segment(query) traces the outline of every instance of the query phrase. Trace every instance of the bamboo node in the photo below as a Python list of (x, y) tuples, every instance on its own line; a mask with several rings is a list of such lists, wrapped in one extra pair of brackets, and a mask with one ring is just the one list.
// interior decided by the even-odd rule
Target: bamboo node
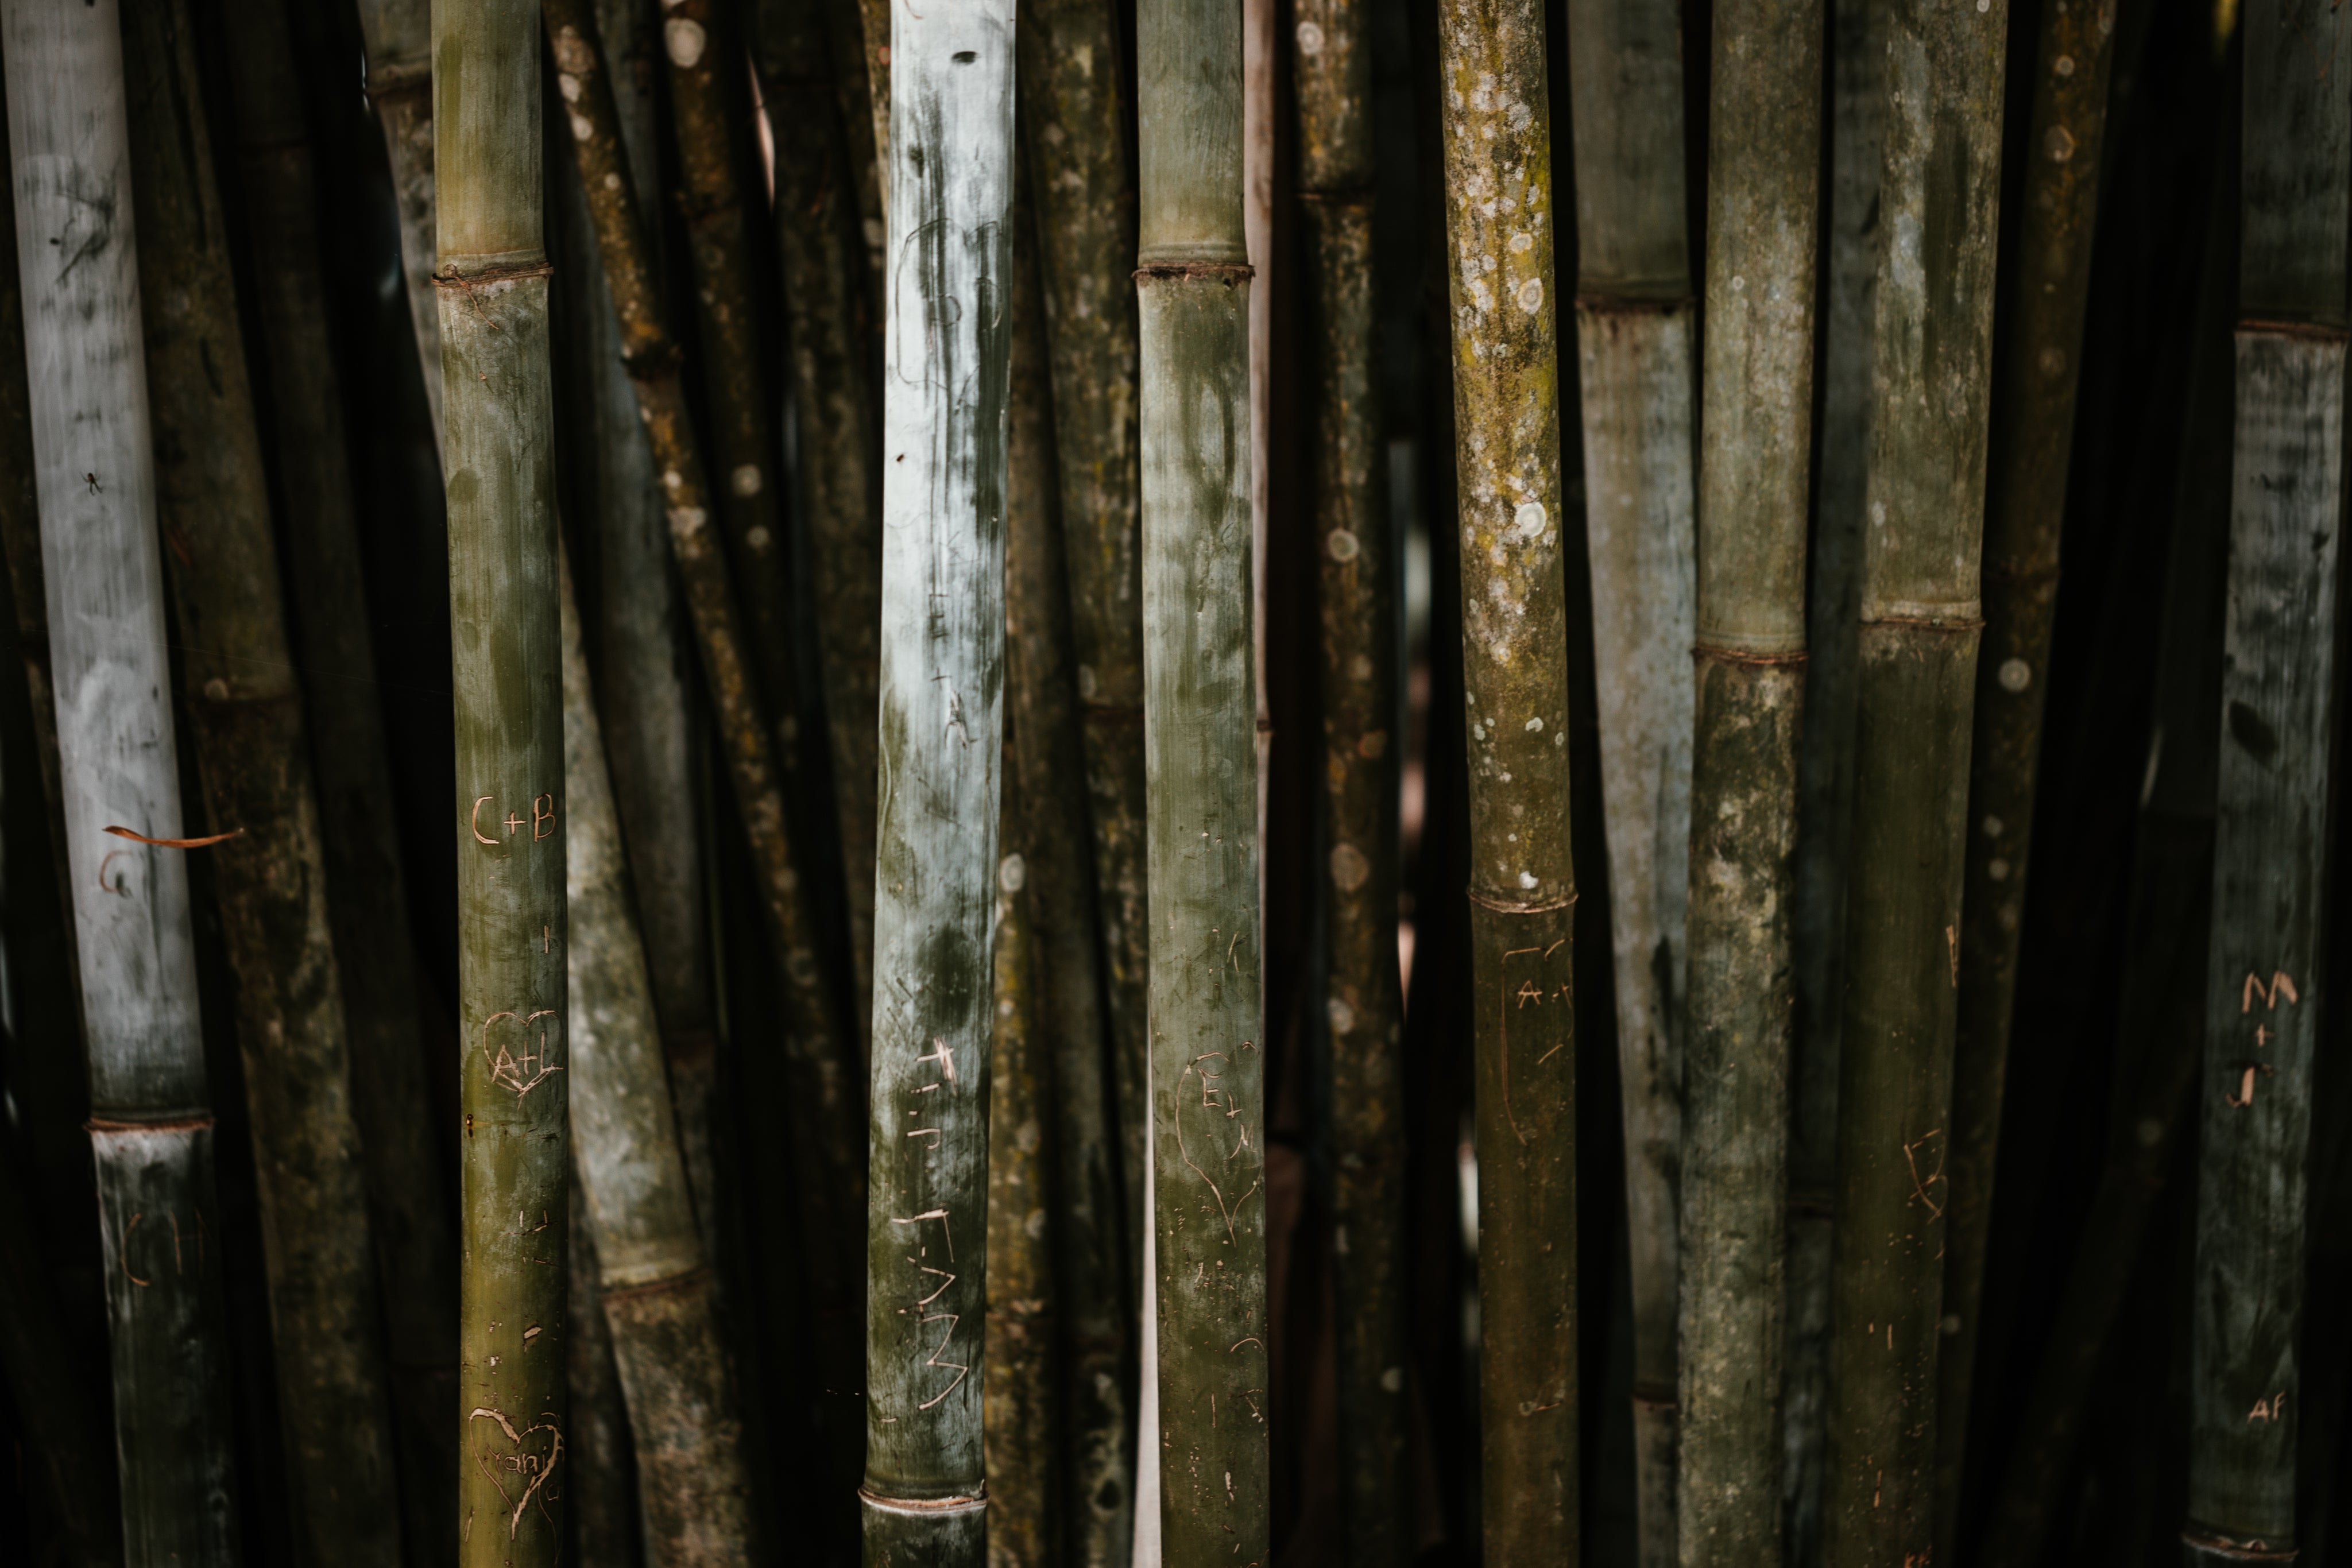
[(1756, 653), (1703, 643), (1693, 644), (1692, 655), (1696, 659), (1745, 666), (1788, 666), (1801, 665), (1809, 662), (1810, 654), (1803, 650), (1776, 653)]
[(984, 1481), (979, 1492), (973, 1494), (940, 1499), (897, 1499), (885, 1497), (861, 1486), (858, 1495), (862, 1502), (879, 1511), (932, 1519), (947, 1514), (985, 1511), (987, 1503)]
[(207, 1130), (215, 1126), (215, 1118), (209, 1114), (155, 1121), (129, 1121), (92, 1116), (84, 1123), (84, 1130), (94, 1134), (140, 1133), (157, 1133)]
[(1465, 888), (1465, 895), (1470, 902), (1491, 912), (1507, 915), (1528, 915), (1548, 913), (1570, 907), (1577, 902), (1577, 894), (1571, 890), (1565, 897), (1548, 901), (1522, 901), (1500, 899), (1483, 894), (1474, 886)]
[(1155, 263), (1138, 267), (1132, 275), (1135, 281), (1142, 285), (1157, 279), (1219, 278), (1229, 285), (1255, 277), (1255, 268), (1247, 264), (1191, 263)]

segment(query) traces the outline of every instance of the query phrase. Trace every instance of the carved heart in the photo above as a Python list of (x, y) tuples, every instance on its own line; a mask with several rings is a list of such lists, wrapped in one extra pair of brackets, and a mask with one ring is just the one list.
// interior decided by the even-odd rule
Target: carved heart
[[(543, 1415), (540, 1422), (519, 1429), (504, 1413), (486, 1407), (474, 1408), (468, 1422), (493, 1421), (508, 1442), (503, 1452), (482, 1446), (478, 1438), (473, 1459), (509, 1507), (509, 1540), (515, 1539), (522, 1513), (543, 1489), (563, 1458), (563, 1439), (551, 1415)], [(479, 1432), (480, 1428), (469, 1425), (469, 1431)]]

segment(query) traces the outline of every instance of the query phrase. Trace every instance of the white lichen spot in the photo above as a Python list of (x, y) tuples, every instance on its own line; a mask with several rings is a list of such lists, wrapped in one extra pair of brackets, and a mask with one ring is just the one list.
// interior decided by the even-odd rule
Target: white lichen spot
[(1360, 542), (1352, 532), (1344, 528), (1335, 528), (1327, 537), (1327, 550), (1335, 561), (1345, 562), (1354, 560), (1360, 552)]
[(1335, 997), (1328, 999), (1327, 1006), (1327, 1015), (1328, 1025), (1334, 1035), (1349, 1034), (1355, 1027), (1355, 1016), (1349, 1004), (1342, 998)]
[(772, 541), (771, 532), (765, 526), (756, 525), (745, 534), (746, 542), (753, 551), (765, 552)]
[(1543, 285), (1539, 278), (1530, 277), (1523, 282), (1515, 292), (1515, 300), (1523, 312), (1532, 314), (1540, 308), (1543, 299)]
[(1529, 733), (1539, 733), (1544, 727), (1544, 720), (1539, 716), (1529, 717), (1524, 727), (1525, 730)]
[(2006, 660), (1998, 667), (1997, 677), (2000, 685), (2006, 691), (2013, 694), (2024, 692), (2032, 682), (2032, 671), (2030, 665), (2021, 658), (2012, 657)]
[(1404, 1375), (1401, 1366), (1391, 1366), (1383, 1371), (1379, 1381), (1383, 1390), (1392, 1394), (1402, 1392), (1404, 1382)]
[(735, 467), (730, 476), (730, 484), (734, 494), (740, 497), (749, 497), (758, 495), (764, 486), (764, 477), (761, 467), (755, 464), (745, 464)]
[(1987, 874), (1991, 881), (1998, 883), (2006, 881), (2011, 869), (2010, 862), (2005, 859), (1997, 857), (1990, 860), (1987, 865)]
[(672, 63), (680, 68), (690, 69), (698, 65), (707, 47), (707, 33), (700, 24), (689, 18), (673, 17), (665, 23), (664, 31), (666, 49)]
[(1044, 1208), (1030, 1210), (1024, 1222), (1024, 1230), (1031, 1240), (1043, 1240), (1046, 1229), (1047, 1217)]
[(1732, 292), (1737, 293), (1744, 292), (1746, 282), (1744, 276), (1735, 275), (1729, 279), (1729, 287)]
[(1001, 863), (998, 880), (1001, 888), (1007, 893), (1017, 893), (1025, 886), (1025, 862), (1019, 853), (1005, 856)]
[(559, 73), (559, 88), (561, 95), (566, 103), (577, 103), (582, 90), (582, 84), (578, 76), (567, 71)]
[(2046, 135), (2044, 145), (2046, 155), (2051, 162), (2062, 163), (2070, 160), (2075, 149), (2075, 141), (2070, 131), (2064, 126), (2052, 126)]
[(1310, 57), (1319, 55), (1324, 42), (1323, 30), (1312, 20), (1299, 23), (1296, 31), (1297, 45), (1300, 53)]
[(1515, 254), (1524, 254), (1532, 249), (1534, 243), (1533, 235), (1523, 231), (1513, 235), (1508, 243), (1508, 249)]
[(583, 116), (575, 113), (569, 116), (569, 126), (576, 141), (586, 142), (593, 140), (594, 129), (593, 122)]
[(1519, 873), (1517, 880), (1519, 887), (1523, 890), (1534, 890), (1538, 884), (1538, 879), (1530, 873), (1523, 871)]
[(1988, 838), (1999, 838), (2004, 831), (2005, 825), (2001, 819), (1995, 815), (1989, 814), (1982, 820), (1981, 830)]
[(1361, 851), (1353, 845), (1343, 841), (1334, 846), (1328, 855), (1329, 871), (1334, 885), (1342, 892), (1351, 894), (1359, 890), (1368, 879), (1370, 869), (1370, 862)]
[(2053, 61), (2053, 69), (2056, 75), (2062, 78), (2071, 78), (2075, 69), (2075, 63), (2071, 56), (2062, 54)]
[(1082, 700), (1092, 700), (1097, 688), (1097, 675), (1090, 664), (1080, 664), (1076, 672), (1076, 683), (1078, 693)]
[(606, 190), (618, 192), (622, 187), (622, 180), (617, 171), (608, 171), (603, 178), (602, 183)]
[(1516, 507), (1513, 516), (1513, 532), (1521, 542), (1532, 542), (1542, 537), (1549, 520), (1546, 508), (1539, 501), (1528, 500), (1521, 503)]

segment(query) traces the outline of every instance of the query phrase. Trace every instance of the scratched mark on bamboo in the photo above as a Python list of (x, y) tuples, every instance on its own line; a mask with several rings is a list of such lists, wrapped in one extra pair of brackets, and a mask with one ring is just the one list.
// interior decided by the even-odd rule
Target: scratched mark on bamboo
[[(1540, 1009), (1549, 1002), (1566, 1006), (1572, 997), (1571, 983), (1564, 978), (1555, 985), (1547, 985), (1542, 971), (1569, 943), (1569, 938), (1560, 938), (1543, 947), (1528, 947), (1507, 950), (1502, 955), (1498, 982), (1500, 1093), (1507, 1124), (1522, 1147), (1531, 1140), (1516, 1121), (1511, 1082), (1511, 1021), (1514, 1015), (1531, 1006)], [(1513, 986), (1512, 960), (1535, 957), (1536, 973)], [(1532, 1065), (1540, 1066), (1560, 1052), (1570, 1041), (1560, 1033)]]
[(1220, 1184), (1195, 1160), (1184, 1136), (1184, 1112), (1189, 1108), (1184, 1094), (1185, 1080), (1197, 1076), (1202, 1086), (1198, 1109), (1223, 1112), (1223, 1119), (1234, 1124), (1238, 1137), (1221, 1163), (1229, 1166), (1253, 1145), (1242, 1109), (1223, 1085), (1224, 1069), (1212, 1070), (1206, 1064), (1213, 1062), (1231, 1064), (1234, 1059), (1222, 1051), (1210, 1051), (1194, 1058), (1180, 1071), (1177, 1086), (1178, 1113), (1174, 1128), (1181, 1160), (1206, 1185), (1218, 1204), (1226, 1228), (1229, 1246), (1238, 1242), (1234, 1218), (1236, 1209), (1258, 1191), (1263, 1178), (1254, 1177), (1248, 1189), (1229, 1203)]
[(493, 1053), (490, 1036), (491, 1027), (502, 1020), (517, 1020), (526, 1031), (539, 1020), (558, 1016), (556, 1009), (543, 1009), (522, 1014), (509, 1010), (491, 1014), (481, 1025), (482, 1049), (493, 1082), (513, 1093), (519, 1102), (551, 1075), (563, 1070), (553, 1062), (545, 1028), (539, 1030), (536, 1051), (527, 1040), (524, 1054), (517, 1059), (502, 1042)]
[[(552, 793), (541, 793), (531, 798), (531, 818), (527, 820), (511, 811), (502, 821), (494, 821), (491, 825), (506, 827), (509, 841), (525, 825), (532, 828), (530, 842), (536, 842), (553, 835), (557, 809), (556, 799)], [(502, 841), (483, 834), (480, 815), (483, 805), (498, 800), (496, 794), (484, 794), (474, 800), (469, 815), (469, 827), (473, 839), (478, 843), (491, 847), (502, 847)]]
[[(2242, 986), (2241, 1016), (2252, 1015), (2256, 998), (2262, 998), (2265, 1015), (2275, 1011), (2282, 998), (2291, 1006), (2299, 1006), (2300, 995), (2290, 975), (2283, 969), (2274, 969), (2266, 983), (2257, 970), (2248, 970)], [(2228, 1063), (2229, 1070), (2239, 1073), (2237, 1089), (2224, 1091), (2224, 1104), (2233, 1110), (2252, 1105), (2258, 1080), (2276, 1077), (2276, 1069), (2266, 1061), (2242, 1060)], [(2256, 1022), (2252, 1042), (2258, 1050), (2265, 1050), (2278, 1036), (2269, 1029), (2267, 1018)]]
[[(564, 1449), (562, 1436), (552, 1413), (542, 1413), (538, 1421), (519, 1430), (512, 1420), (498, 1409), (478, 1406), (469, 1413), (468, 1423), (487, 1419), (495, 1423), (513, 1447), (511, 1453), (493, 1454), (478, 1448), (473, 1457), (478, 1469), (499, 1492), (509, 1508), (509, 1540), (517, 1537), (520, 1517), (534, 1500), (539, 1500), (541, 1515), (552, 1528), (554, 1522), (540, 1495), (562, 1461)], [(523, 1452), (525, 1441), (543, 1432), (548, 1439), (544, 1453)], [(523, 1484), (520, 1497), (509, 1491), (499, 1472), (513, 1476)]]

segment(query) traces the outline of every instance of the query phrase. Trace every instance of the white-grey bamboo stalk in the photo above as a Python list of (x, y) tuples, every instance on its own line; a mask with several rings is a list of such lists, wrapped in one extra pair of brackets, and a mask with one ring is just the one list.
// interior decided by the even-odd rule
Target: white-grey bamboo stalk
[(222, 1232), (212, 1197), (212, 1141), (184, 846), (175, 749), (134, 235), (121, 31), (116, 0), (11, 0), (1, 7), (26, 356), (67, 841), (90, 1075), (92, 1134), (112, 1361), (125, 1560), (131, 1568), (228, 1568), (236, 1562), (226, 1355), (215, 1249), (201, 1242)]
[(1004, 509), (1009, 431), (1014, 30), (1013, 0), (949, 0), (893, 9), (885, 355), (884, 554), (868, 1247), (867, 1464), (863, 1496), (866, 1557), (978, 1566), (983, 1552), (982, 1364), (993, 925), (1002, 758)]

